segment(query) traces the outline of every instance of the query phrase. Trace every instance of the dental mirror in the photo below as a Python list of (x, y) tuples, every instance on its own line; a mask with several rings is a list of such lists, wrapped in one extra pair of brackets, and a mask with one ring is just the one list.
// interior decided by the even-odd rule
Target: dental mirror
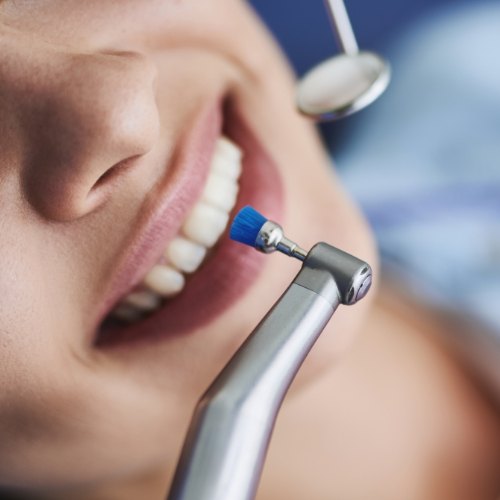
[(390, 66), (382, 57), (371, 52), (359, 50), (343, 0), (325, 0), (331, 22), (342, 53), (321, 63), (306, 73), (298, 84), (297, 93), (297, 104), (300, 111), (307, 116), (322, 121), (335, 120), (349, 115), (369, 105), (379, 97), (387, 87), (390, 80)]

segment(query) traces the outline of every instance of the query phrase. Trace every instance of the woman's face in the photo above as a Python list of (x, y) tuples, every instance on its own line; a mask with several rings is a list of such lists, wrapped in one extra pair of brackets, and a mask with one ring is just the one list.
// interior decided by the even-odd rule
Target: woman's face
[[(160, 469), (171, 472), (196, 399), (286, 286), (299, 266), (283, 256), (266, 257), (215, 235), (230, 209), (212, 206), (206, 187), (214, 164), (238, 163), (234, 149), (221, 146), (220, 135), (226, 135), (243, 150), (244, 157), (235, 209), (249, 203), (284, 225), (288, 234), (306, 248), (323, 239), (373, 263), (372, 245), (363, 223), (337, 184), (310, 125), (294, 111), (293, 81), (275, 46), (245, 3), (237, 0), (36, 0), (5, 0), (0, 3), (0, 439), (0, 485), (44, 489), (92, 486)], [(116, 306), (139, 288), (157, 264), (170, 265), (172, 241), (182, 236), (185, 246), (192, 240), (217, 239), (198, 270), (158, 279), (166, 297), (154, 311), (130, 322), (116, 322)], [(308, 381), (339, 352), (357, 325), (367, 304), (337, 313), (332, 334), (322, 339), (301, 377)], [(121, 313), (134, 316), (134, 308), (121, 308)], [(199, 217), (187, 224), (194, 209)], [(237, 189), (226, 181), (227, 191)]]

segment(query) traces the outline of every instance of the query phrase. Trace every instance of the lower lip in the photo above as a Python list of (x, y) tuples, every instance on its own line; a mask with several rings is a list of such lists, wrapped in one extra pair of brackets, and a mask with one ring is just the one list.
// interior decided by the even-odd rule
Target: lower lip
[[(237, 302), (257, 279), (263, 267), (265, 257), (252, 248), (230, 241), (226, 232), (207, 261), (188, 281), (186, 287), (179, 296), (166, 302), (164, 306), (150, 316), (138, 322), (123, 326), (107, 325), (100, 332), (96, 343), (100, 346), (106, 347), (124, 343), (150, 341), (181, 334), (186, 334), (205, 326), (215, 319)], [(228, 134), (244, 151), (243, 171), (240, 180), (240, 190), (235, 212), (246, 205), (252, 205), (272, 219), (280, 220), (283, 210), (283, 187), (277, 167), (248, 127), (235, 110), (229, 109), (225, 115)]]

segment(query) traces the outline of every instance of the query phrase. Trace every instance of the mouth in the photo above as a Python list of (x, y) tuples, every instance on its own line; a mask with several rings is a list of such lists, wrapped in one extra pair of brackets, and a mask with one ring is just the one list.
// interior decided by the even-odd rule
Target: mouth
[(150, 207), (144, 207), (145, 216), (139, 223), (138, 234), (129, 244), (122, 260), (117, 266), (117, 271), (100, 314), (94, 343), (102, 348), (124, 343), (156, 340), (179, 334), (185, 334), (202, 328), (233, 306), (256, 280), (263, 265), (263, 257), (250, 248), (236, 244), (228, 239), (227, 226), (231, 216), (243, 206), (250, 204), (279, 220), (283, 207), (282, 185), (277, 167), (239, 113), (235, 101), (218, 101), (196, 117), (196, 123), (179, 143), (178, 151), (169, 174)]

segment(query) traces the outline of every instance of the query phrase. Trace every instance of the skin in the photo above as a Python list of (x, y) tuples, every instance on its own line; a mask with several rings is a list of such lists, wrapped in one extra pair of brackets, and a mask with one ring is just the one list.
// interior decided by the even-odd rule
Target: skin
[[(146, 205), (165, 173), (165, 158), (169, 159), (183, 132), (202, 107), (223, 91), (232, 94), (247, 122), (276, 163), (282, 178), (285, 196), (284, 228), (307, 248), (319, 240), (327, 240), (376, 266), (373, 240), (362, 218), (337, 182), (311, 125), (293, 111), (293, 77), (267, 33), (245, 4), (237, 0), (181, 1), (40, 0), (36, 2), (4, 0), (0, 5), (0, 194), (1, 205), (0, 276), (0, 484), (40, 498), (161, 498), (168, 487), (189, 418), (196, 399), (280, 293), (298, 268), (295, 262), (279, 257), (266, 260), (258, 279), (243, 298), (200, 330), (131, 348), (126, 346), (110, 351), (97, 348), (90, 343), (92, 314), (101, 304), (115, 264)], [(318, 421), (307, 421), (307, 427), (341, 429), (327, 418), (342, 407), (356, 415), (365, 404), (333, 400), (330, 406), (323, 403), (330, 386), (340, 394), (350, 394), (367, 358), (352, 356), (353, 370), (333, 386), (336, 362), (342, 357), (369, 313), (371, 298), (352, 308), (339, 311), (303, 368), (284, 409), (260, 494), (264, 498), (285, 498), (276, 491), (287, 491), (286, 498), (307, 498), (297, 492), (307, 490), (307, 478), (286, 483), (281, 473), (287, 450), (303, 458), (296, 464), (318, 487), (315, 498), (331, 498), (336, 489), (324, 467), (311, 469), (314, 455), (325, 465), (347, 455), (332, 433), (325, 451), (317, 447), (297, 453), (288, 437), (303, 429), (301, 408), (317, 408)], [(493, 420), (490, 408), (459, 372), (451, 370), (450, 380), (460, 396), (446, 407), (463, 415), (463, 429), (470, 429), (472, 446), (483, 418)], [(388, 356), (395, 339), (386, 332), (386, 320), (377, 322), (380, 340), (366, 349)], [(361, 494), (357, 478), (337, 489), (342, 498), (369, 498)], [(439, 367), (453, 363), (444, 355), (429, 358), (439, 380), (445, 377)], [(478, 445), (479, 463), (494, 463), (494, 452)], [(420, 380), (422, 373), (407, 373), (403, 362), (398, 380)], [(412, 355), (412, 345), (399, 348), (400, 360)], [(401, 456), (411, 456), (415, 448), (402, 446)], [(396, 405), (386, 422), (400, 419)], [(380, 467), (398, 466), (398, 455)], [(435, 398), (446, 393), (449, 385), (442, 383)], [(423, 385), (417, 382), (416, 398), (423, 397)], [(493, 424), (487, 424), (493, 440), (498, 438)], [(367, 424), (367, 432), (376, 435), (378, 427)], [(428, 428), (431, 417), (414, 425)], [(396, 498), (388, 492), (378, 498)], [(394, 397), (388, 390), (381, 399)]]

